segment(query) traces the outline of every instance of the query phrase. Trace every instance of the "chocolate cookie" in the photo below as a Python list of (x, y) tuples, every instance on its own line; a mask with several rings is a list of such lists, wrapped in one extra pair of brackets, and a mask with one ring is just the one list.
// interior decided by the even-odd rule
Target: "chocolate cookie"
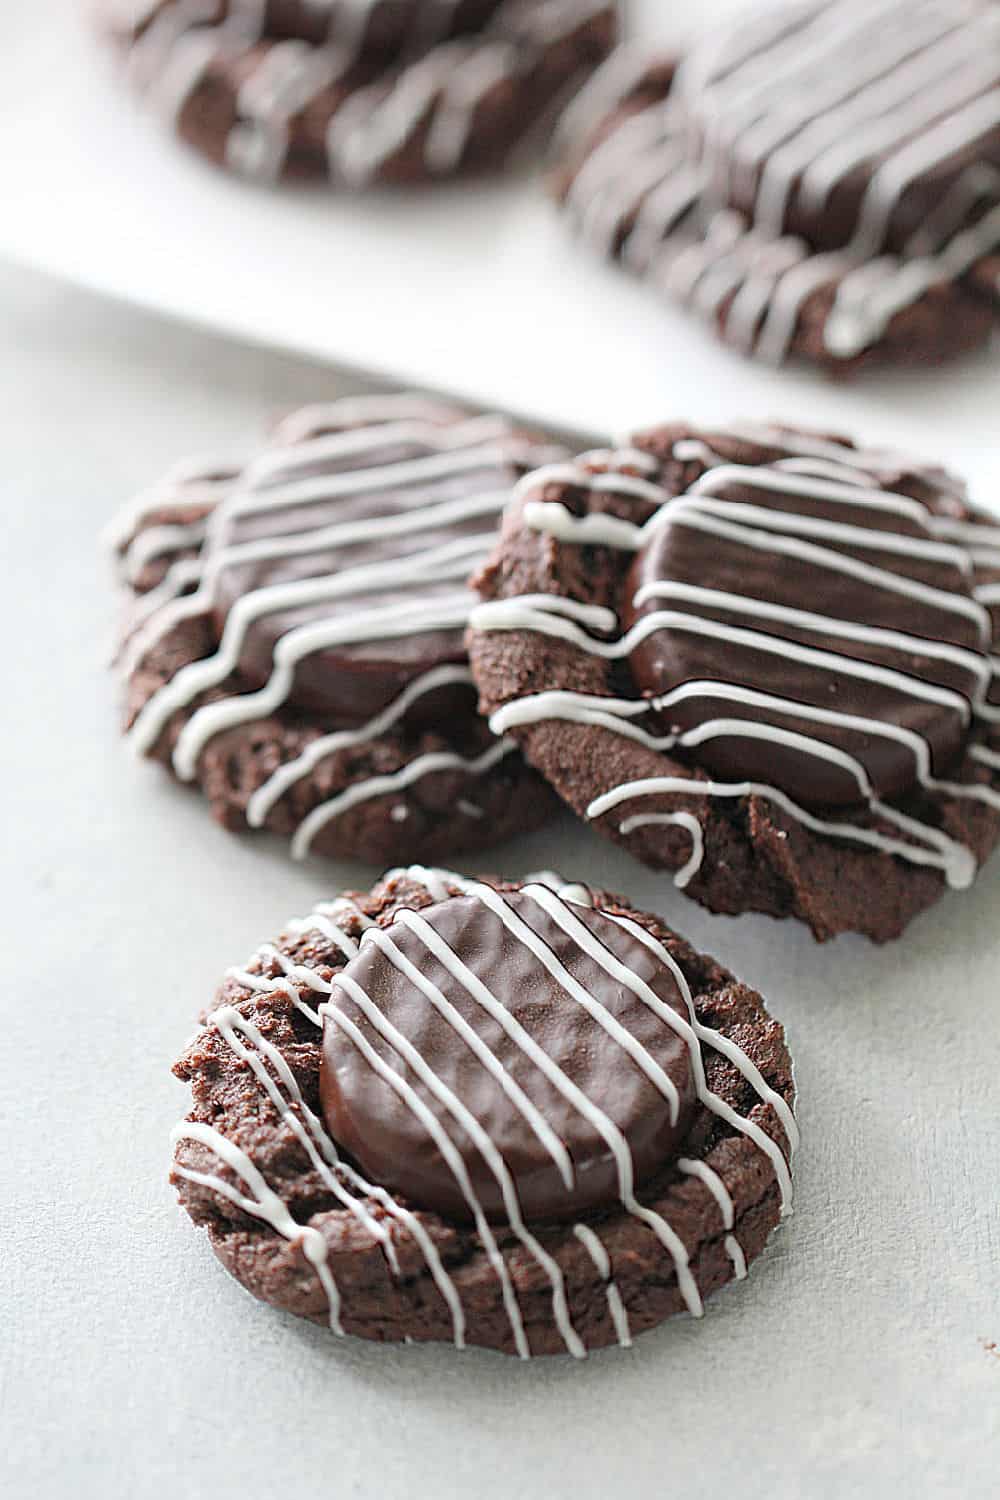
[(474, 598), (465, 581), (488, 553), (510, 488), (529, 467), (562, 451), (492, 415), (475, 416), (416, 396), (359, 398), (303, 410), (280, 424), (272, 444), (246, 464), (212, 461), (177, 470), (125, 512), (111, 538), (131, 600), (121, 658), (127, 685), (127, 728), (134, 748), (203, 787), (218, 821), (231, 830), (264, 827), (292, 838), (293, 851), (350, 854), (374, 863), (420, 850), (475, 850), (537, 825), (548, 814), (550, 793), (523, 765), (513, 741), (495, 739), (479, 716), (462, 636)]
[(820, 940), (851, 929), (887, 941), (949, 887), (966, 888), (1000, 837), (1000, 529), (970, 507), (960, 482), (905, 455), (857, 448), (845, 438), (756, 425), (706, 432), (677, 424), (638, 434), (627, 446), (542, 470), (520, 484), (494, 558), (476, 581), (485, 604), (471, 616), (470, 659), (493, 730), (511, 736), (574, 809), (649, 865), (675, 870), (677, 885), (715, 912), (757, 911), (804, 920)]
[(618, 23), (616, 0), (441, 0), (431, 5), (413, 0), (333, 0), (317, 7), (300, 0), (159, 0), (118, 33), (127, 51), (129, 72), (138, 90), (186, 142), (216, 162), (253, 178), (309, 177), (357, 187), (376, 181), (411, 183), (498, 168), (591, 72), (614, 44)]
[[(904, 150), (867, 162), (869, 191), (861, 193), (857, 172), (849, 176), (856, 202), (854, 229), (847, 235), (841, 194), (832, 229), (819, 213), (813, 223), (774, 207), (781, 184), (783, 206), (798, 204), (803, 194), (785, 176), (790, 158), (799, 161), (820, 124), (831, 134), (821, 103), (827, 95), (803, 88), (784, 107), (782, 90), (744, 90), (712, 129), (692, 117), (715, 118), (695, 84), (716, 56), (707, 45), (687, 59), (650, 59), (634, 49), (623, 49), (604, 66), (575, 102), (560, 140), (565, 160), (556, 182), (559, 193), (584, 239), (702, 316), (727, 344), (772, 363), (799, 355), (838, 375), (872, 364), (926, 365), (951, 359), (987, 342), (997, 325), (995, 253), (1000, 243), (1000, 174), (992, 163), (993, 138), (978, 142), (959, 179), (946, 174), (932, 203), (929, 173), (919, 221), (908, 235), (899, 234), (890, 189), (896, 156), (911, 160)], [(972, 19), (960, 23), (955, 8), (936, 3), (924, 7), (950, 35), (948, 55), (975, 53), (982, 29), (995, 32), (998, 14), (973, 7)], [(759, 202), (740, 195), (746, 173), (719, 165), (723, 139), (742, 152), (759, 154)], [(915, 52), (907, 67), (926, 72), (938, 66), (939, 53), (900, 28)], [(851, 3), (823, 7), (823, 17), (861, 23), (872, 9)], [(900, 84), (890, 66), (871, 88), (886, 104)], [(737, 139), (732, 133), (754, 97), (758, 112)], [(831, 159), (840, 161), (853, 143), (850, 137), (830, 144)], [(743, 29), (747, 46), (767, 22)], [(992, 94), (969, 105), (978, 118)], [(858, 123), (857, 151), (870, 140)], [(730, 79), (719, 74), (718, 89), (726, 94)], [(968, 69), (955, 74), (971, 88)], [(912, 192), (902, 194), (913, 215)], [(764, 68), (765, 53), (753, 65)]]
[(174, 1073), (193, 1087), (193, 1111), (175, 1131), (174, 1181), (182, 1203), (228, 1270), (260, 1299), (345, 1333), (381, 1341), (452, 1340), (521, 1355), (585, 1352), (631, 1338), (683, 1309), (698, 1317), (709, 1294), (743, 1275), (790, 1204), (789, 1160), (796, 1141), (791, 1065), (782, 1032), (757, 994), (622, 899), (545, 875), (520, 883), (468, 880), (444, 871), (416, 867), (391, 873), (367, 895), (348, 895), (291, 924), (241, 970), (232, 970)]

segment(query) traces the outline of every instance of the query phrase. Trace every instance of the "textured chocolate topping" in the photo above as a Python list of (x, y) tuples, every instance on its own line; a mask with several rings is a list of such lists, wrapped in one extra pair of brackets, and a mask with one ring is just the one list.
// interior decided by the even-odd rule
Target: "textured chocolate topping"
[(1000, 80), (1000, 14), (991, 0), (797, 0), (740, 21), (696, 46), (678, 73), (677, 92), (688, 113), (711, 197), (745, 213), (767, 236), (801, 235), (819, 249), (849, 245), (866, 258), (886, 248), (917, 256), (934, 249), (936, 237), (972, 222), (980, 200), (997, 203), (1000, 162), (1000, 117), (995, 96)]
[[(473, 599), (464, 582), (491, 542), (499, 512), (522, 469), (516, 458), (537, 459), (545, 450), (515, 436), (501, 419), (468, 419), (456, 411), (445, 421), (436, 420), (378, 424), (350, 432), (320, 433), (272, 453), (221, 515), (210, 540), (208, 566), (228, 551), (234, 559), (221, 567), (215, 597), (215, 620), (220, 639), (235, 606), (252, 596), (253, 614), (240, 638), (239, 669), (248, 682), (260, 687), (272, 678), (281, 642), (307, 626), (318, 632), (307, 650), (297, 652), (289, 702), (349, 725), (371, 719), (422, 675), (440, 667), (464, 663), (464, 620)], [(406, 721), (412, 725), (468, 706), (469, 688), (452, 686), (419, 696)], [(257, 555), (243, 562), (239, 552), (250, 545)]]
[[(473, 1196), (490, 1220), (509, 1221), (511, 1187), (525, 1219), (568, 1219), (584, 1211), (620, 1202), (622, 1160), (630, 1154), (637, 1184), (675, 1155), (690, 1125), (696, 1095), (687, 1043), (656, 1010), (585, 951), (580, 931), (565, 932), (533, 892), (552, 903), (571, 929), (577, 924), (678, 1016), (687, 1016), (674, 976), (655, 954), (611, 917), (530, 887), (504, 896), (503, 918), (476, 896), (454, 897), (418, 913), (402, 912), (386, 931), (369, 931), (359, 953), (336, 977), (325, 1015), (320, 1094), (328, 1130), (373, 1180), (418, 1204), (464, 1221), (473, 1216)], [(410, 1087), (457, 1152), (469, 1180), (465, 1187), (413, 1100), (395, 1091), (379, 1066)], [(463, 1110), (479, 1124), (509, 1175), (507, 1202), (497, 1168), (469, 1133)], [(609, 1140), (606, 1127), (609, 1120), (620, 1134)]]
[[(917, 735), (930, 747), (930, 771), (941, 776), (955, 763), (965, 744), (974, 700), (986, 666), (982, 626), (966, 557), (936, 536), (930, 514), (917, 502), (826, 473), (811, 474), (771, 466), (718, 468), (667, 509), (636, 557), (626, 592), (628, 625), (660, 615), (664, 627), (638, 640), (630, 656), (634, 676), (645, 696), (674, 695), (656, 711), (659, 723), (698, 764), (722, 781), (764, 781), (809, 806), (850, 806), (866, 801), (865, 774), (877, 796), (894, 799), (910, 790), (920, 778)], [(922, 640), (962, 648), (957, 655), (923, 654)], [(885, 670), (858, 672), (852, 661)], [(698, 622), (692, 630), (683, 625), (688, 614)]]

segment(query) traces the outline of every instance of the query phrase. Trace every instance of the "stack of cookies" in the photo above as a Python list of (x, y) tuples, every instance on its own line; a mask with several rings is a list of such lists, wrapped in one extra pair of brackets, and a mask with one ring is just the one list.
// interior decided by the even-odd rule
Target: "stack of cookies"
[[(293, 848), (378, 862), (478, 850), (542, 823), (560, 797), (583, 819), (713, 911), (797, 918), (821, 940), (849, 930), (886, 942), (947, 891), (965, 889), (1000, 838), (1000, 535), (949, 473), (907, 455), (792, 427), (663, 425), (577, 457), (503, 419), (415, 395), (347, 399), (290, 415), (249, 459), (184, 465), (126, 509), (111, 539), (129, 601), (122, 647), (129, 736), (137, 749), (203, 789), (222, 825), (290, 835)], [(790, 1204), (795, 1092), (786, 1039), (759, 995), (627, 898), (546, 872), (511, 881), (404, 863), (373, 886), (322, 903), (229, 973), (174, 1071), (192, 1088), (192, 1110), (174, 1132), (173, 1182), (225, 1266), (256, 1296), (332, 1329), (376, 1340), (450, 1340), (526, 1357), (619, 1345), (745, 1275)]]
[[(796, 1098), (788, 1046), (760, 995), (627, 898), (555, 872), (472, 879), (437, 865), (539, 828), (560, 804), (711, 912), (796, 919), (821, 942), (849, 932), (886, 943), (946, 893), (966, 890), (1000, 840), (1000, 527), (972, 504), (961, 479), (920, 457), (778, 422), (701, 426), (670, 420), (579, 454), (506, 418), (423, 395), (393, 394), (318, 404), (288, 416), (247, 456), (182, 464), (125, 510), (109, 539), (127, 602), (120, 654), (131, 745), (201, 791), (226, 830), (268, 830), (308, 853), (399, 866), (293, 920), (226, 977), (174, 1071), (192, 1089), (191, 1111), (174, 1132), (173, 1184), (227, 1270), (259, 1298), (331, 1329), (379, 1341), (449, 1340), (527, 1357), (619, 1345), (742, 1278), (791, 1204)], [(808, 0), (715, 32), (680, 60), (617, 52), (562, 115), (562, 199), (589, 240), (698, 310), (729, 343), (776, 360), (795, 352), (831, 369), (948, 358), (987, 340), (1000, 311), (1000, 8), (991, 0)], [(544, 124), (613, 46), (616, 5), (565, 0), (149, 0), (115, 30), (136, 81), (209, 157), (257, 177), (323, 176), (342, 184), (419, 181), (498, 165)]]

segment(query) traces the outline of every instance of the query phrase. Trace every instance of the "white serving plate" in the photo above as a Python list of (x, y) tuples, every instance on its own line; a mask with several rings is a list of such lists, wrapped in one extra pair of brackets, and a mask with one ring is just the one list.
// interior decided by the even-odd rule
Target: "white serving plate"
[[(846, 427), (885, 442), (926, 444), (929, 429), (939, 452), (979, 449), (995, 438), (1000, 400), (1000, 364), (994, 352), (927, 377), (875, 377), (842, 390), (809, 372), (756, 368), (719, 346), (682, 311), (662, 306), (618, 269), (600, 263), (573, 241), (537, 178), (356, 197), (318, 189), (273, 191), (245, 184), (205, 165), (141, 112), (86, 27), (78, 0), (39, 0), (0, 11), (0, 253), (147, 308), (244, 338), (517, 410), (575, 429), (617, 431), (670, 413), (704, 417), (775, 415)], [(705, 0), (696, 14), (662, 0), (637, 0), (631, 28), (668, 40), (735, 7), (736, 0)]]

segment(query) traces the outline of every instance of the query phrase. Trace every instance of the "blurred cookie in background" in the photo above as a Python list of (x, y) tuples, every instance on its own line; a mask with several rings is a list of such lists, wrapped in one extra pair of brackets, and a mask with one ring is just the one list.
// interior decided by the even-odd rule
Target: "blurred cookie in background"
[[(684, 58), (650, 56), (633, 47), (620, 49), (593, 78), (563, 119), (556, 189), (585, 240), (697, 313), (725, 343), (771, 364), (801, 356), (832, 374), (851, 374), (868, 365), (930, 365), (950, 360), (988, 342), (997, 325), (1000, 215), (1000, 9), (977, 0), (955, 5), (936, 0), (909, 7), (892, 0), (874, 6), (843, 0), (839, 4), (782, 6), (736, 28), (710, 31)], [(894, 12), (908, 23), (891, 28)]]
[(140, 8), (112, 6), (105, 23), (125, 56), (127, 76), (140, 96), (185, 142), (219, 165), (256, 180), (324, 179), (337, 186), (359, 188), (374, 183), (414, 184), (499, 169), (515, 155), (544, 140), (556, 115), (614, 46), (620, 23), (613, 0), (322, 0), (157, 0)]

